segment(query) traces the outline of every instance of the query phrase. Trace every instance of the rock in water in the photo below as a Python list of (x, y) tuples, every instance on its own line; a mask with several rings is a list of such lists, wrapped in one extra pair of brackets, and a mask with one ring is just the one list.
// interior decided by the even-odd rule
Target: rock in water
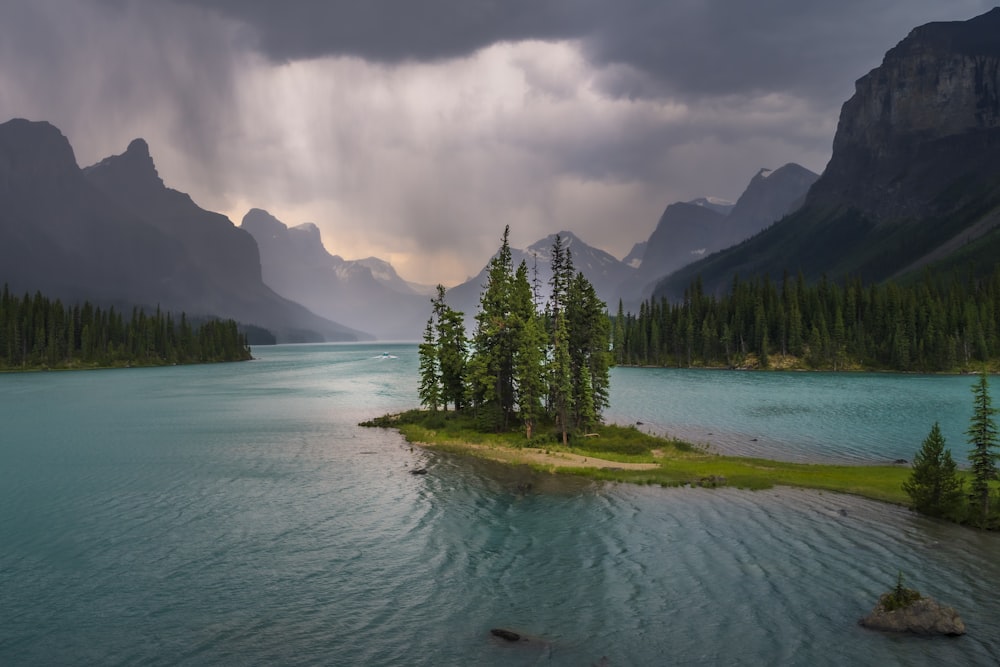
[(891, 592), (881, 595), (878, 603), (869, 615), (860, 621), (861, 626), (871, 629), (895, 632), (905, 632), (922, 635), (941, 635), (958, 636), (966, 633), (964, 623), (954, 608), (941, 604), (930, 598), (922, 597), (903, 607), (888, 611)]
[(494, 628), (489, 632), (495, 636), (510, 642), (516, 642), (522, 638), (518, 633), (502, 628)]

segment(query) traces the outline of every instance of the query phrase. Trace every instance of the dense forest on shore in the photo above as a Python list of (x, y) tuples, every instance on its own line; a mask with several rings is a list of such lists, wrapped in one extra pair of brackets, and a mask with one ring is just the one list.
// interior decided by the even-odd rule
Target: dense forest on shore
[(0, 370), (23, 370), (45, 368), (74, 368), (201, 363), (246, 360), (252, 358), (245, 335), (240, 333), (234, 321), (207, 320), (193, 323), (182, 312), (178, 320), (158, 309), (151, 316), (136, 307), (128, 318), (114, 308), (102, 309), (89, 303), (69, 306), (47, 298), (40, 293), (18, 297), (11, 294), (6, 285), (0, 298)]
[(719, 297), (703, 293), (700, 281), (693, 283), (680, 303), (644, 301), (638, 314), (623, 313), (620, 303), (612, 328), (614, 361), (618, 364), (662, 366), (887, 370), (929, 372), (980, 370), (984, 365), (995, 366), (1000, 358), (1000, 267), (986, 278), (932, 275), (928, 273), (913, 284), (888, 283), (865, 285), (857, 278), (840, 284), (824, 279), (812, 285), (786, 274), (778, 285), (767, 277), (733, 281), (729, 292)]

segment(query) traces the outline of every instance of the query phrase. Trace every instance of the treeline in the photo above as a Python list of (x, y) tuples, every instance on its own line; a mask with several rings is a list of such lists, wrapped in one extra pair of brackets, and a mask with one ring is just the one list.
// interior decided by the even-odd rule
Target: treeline
[(509, 226), (504, 232), (501, 249), (490, 263), (476, 318), (476, 331), (467, 339), (461, 314), (445, 304), (445, 289), (440, 285), (419, 351), (420, 363), (420, 403), (434, 412), (451, 404), (456, 410), (473, 415), (479, 430), (500, 431), (522, 428), (529, 440), (545, 425), (554, 425), (565, 445), (571, 433), (586, 433), (600, 422), (602, 410), (608, 405), (609, 357), (609, 322), (605, 306), (582, 273), (574, 271), (571, 254), (557, 234), (552, 250), (550, 296), (543, 310), (539, 310), (537, 289), (523, 261), (514, 269), (508, 240)]
[(704, 294), (699, 279), (688, 289), (681, 303), (643, 302), (637, 315), (623, 313), (620, 303), (613, 325), (613, 357), (619, 365), (762, 367), (777, 365), (818, 369), (877, 369), (930, 372), (977, 368), (1000, 357), (1000, 268), (984, 279), (924, 275), (920, 281), (910, 286), (891, 283), (864, 285), (859, 278), (839, 284), (824, 279), (808, 286), (802, 277), (785, 276), (779, 285), (766, 277), (749, 280), (734, 279), (729, 292), (719, 297)]
[(207, 320), (193, 325), (182, 312), (179, 319), (158, 309), (150, 316), (140, 309), (134, 309), (128, 318), (114, 308), (102, 309), (91, 304), (65, 306), (58, 300), (51, 300), (39, 293), (18, 297), (11, 294), (5, 285), (0, 301), (0, 369), (13, 370), (40, 368), (56, 368), (183, 364), (246, 360), (252, 357), (246, 340), (234, 321)]

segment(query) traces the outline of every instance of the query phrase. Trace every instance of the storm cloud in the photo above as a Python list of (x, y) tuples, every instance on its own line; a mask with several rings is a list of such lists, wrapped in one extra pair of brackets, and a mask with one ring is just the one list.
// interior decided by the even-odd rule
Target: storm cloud
[(990, 9), (987, 2), (911, 0), (837, 3), (610, 0), (360, 0), (353, 2), (314, 0), (38, 0), (0, 6), (0, 116), (50, 120), (67, 134), (84, 166), (123, 149), (133, 137), (145, 137), (166, 184), (190, 193), (199, 205), (228, 214), (237, 223), (249, 207), (265, 208), (288, 224), (318, 223), (329, 251), (351, 258), (374, 254), (390, 260), (409, 280), (454, 283), (477, 271), (493, 251), (505, 223), (511, 225), (514, 244), (523, 246), (563, 228), (620, 256), (649, 235), (665, 204), (709, 194), (735, 200), (757, 169), (793, 161), (820, 172), (827, 161), (840, 106), (853, 92), (853, 83), (914, 27), (932, 20), (964, 20)]

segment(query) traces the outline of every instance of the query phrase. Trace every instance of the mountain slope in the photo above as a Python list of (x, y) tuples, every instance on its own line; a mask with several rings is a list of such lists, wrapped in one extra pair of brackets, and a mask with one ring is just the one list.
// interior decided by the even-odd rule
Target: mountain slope
[(958, 255), (986, 271), (996, 262), (989, 249), (998, 245), (1000, 213), (1000, 7), (969, 21), (927, 24), (916, 29), (886, 54), (882, 64), (857, 82), (855, 94), (842, 108), (830, 163), (798, 211), (744, 243), (678, 271), (658, 285), (655, 295), (676, 299), (696, 275), (701, 275), (706, 290), (723, 290), (735, 273), (780, 275), (784, 270), (801, 271), (809, 279), (855, 275), (875, 281), (905, 274), (926, 266), (954, 266)]
[(709, 198), (700, 198), (691, 202), (670, 204), (665, 210), (647, 243), (644, 255), (633, 278), (619, 286), (620, 296), (628, 309), (635, 310), (640, 301), (649, 297), (657, 280), (708, 255), (738, 243), (790, 213), (800, 206), (809, 188), (819, 176), (795, 163), (789, 163), (776, 170), (761, 169), (750, 181), (746, 189), (734, 205)]
[(290, 228), (266, 211), (252, 208), (243, 218), (240, 229), (252, 235), (259, 247), (264, 282), (280, 294), (299, 302), (322, 315), (338, 321), (347, 321), (383, 340), (418, 340), (431, 310), (429, 297), (418, 293), (400, 278), (389, 264), (376, 258), (354, 261), (345, 260), (326, 251), (318, 228), (310, 222)]
[[(613, 309), (617, 303), (618, 286), (633, 276), (636, 270), (602, 250), (589, 246), (568, 230), (557, 233), (562, 237), (563, 247), (570, 252), (575, 270), (584, 274), (594, 287), (596, 294)], [(511, 248), (512, 263), (515, 268), (524, 260), (529, 271), (529, 277), (536, 282), (540, 305), (546, 301), (550, 292), (549, 285), (552, 274), (550, 261), (551, 249), (557, 235), (551, 234), (524, 249)], [(451, 307), (465, 313), (467, 328), (471, 328), (478, 308), (481, 291), (486, 282), (488, 262), (477, 275), (465, 282), (448, 290), (446, 300)]]
[(165, 188), (156, 174), (144, 142), (136, 141), (120, 160), (111, 158), (85, 173), (77, 164), (70, 144), (57, 128), (47, 123), (16, 119), (0, 125), (0, 282), (7, 282), (15, 292), (38, 290), (53, 298), (129, 308), (134, 305), (185, 311), (192, 315), (229, 317), (269, 329), (284, 340), (356, 339), (356, 334), (277, 296), (260, 282), (255, 245), (247, 236), (218, 237), (226, 223), (233, 234), (237, 230), (223, 217), (200, 210), (187, 196)]

